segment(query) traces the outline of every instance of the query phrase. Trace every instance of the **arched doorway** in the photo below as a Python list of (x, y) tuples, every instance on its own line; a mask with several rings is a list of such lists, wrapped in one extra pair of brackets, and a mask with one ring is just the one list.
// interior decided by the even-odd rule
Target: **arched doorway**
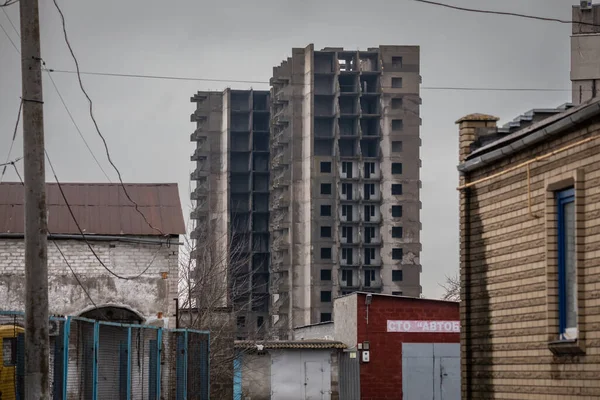
[(140, 313), (129, 307), (122, 305), (107, 304), (102, 306), (94, 307), (83, 311), (78, 315), (81, 317), (100, 321), (104, 321), (128, 324), (141, 324), (146, 320)]

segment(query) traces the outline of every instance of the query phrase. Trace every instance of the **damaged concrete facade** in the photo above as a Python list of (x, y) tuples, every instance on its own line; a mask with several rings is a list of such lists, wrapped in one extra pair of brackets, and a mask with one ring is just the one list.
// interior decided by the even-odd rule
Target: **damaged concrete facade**
[(192, 159), (198, 166), (190, 178), (197, 182), (192, 197), (196, 204), (190, 218), (196, 222), (192, 238), (201, 242), (207, 233), (215, 239), (220, 254), (228, 257), (221, 272), (223, 277), (223, 290), (228, 292), (221, 307), (233, 307), (237, 321), (236, 335), (239, 340), (255, 335), (261, 336), (266, 332), (269, 319), (269, 209), (269, 91), (264, 91), (228, 89), (222, 92), (198, 92), (191, 100), (196, 103), (197, 109), (192, 115), (192, 121), (197, 122), (197, 128), (190, 139), (198, 144)]
[(278, 333), (285, 338), (293, 327), (331, 320), (332, 314), (332, 298), (359, 290), (416, 297), (420, 295), (420, 204), (419, 191), (420, 147), (419, 46), (382, 46), (361, 51), (350, 51), (339, 48), (326, 48), (318, 52), (310, 45), (305, 48), (294, 48), (291, 57), (273, 70), (272, 87), (270, 229), (272, 236), (271, 286), (273, 323)]

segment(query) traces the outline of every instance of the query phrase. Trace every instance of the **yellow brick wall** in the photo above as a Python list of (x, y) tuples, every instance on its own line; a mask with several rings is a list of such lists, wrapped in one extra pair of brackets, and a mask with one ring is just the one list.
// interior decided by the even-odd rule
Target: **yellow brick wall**
[[(600, 138), (532, 164), (529, 187), (526, 166), (461, 191), (461, 279), (463, 284), (461, 314), (463, 330), (461, 337), (463, 398), (482, 399), (600, 399)], [(579, 345), (586, 353), (577, 356), (553, 355), (548, 343), (558, 339), (556, 251), (554, 191), (569, 183), (575, 185), (576, 197), (577, 260), (579, 293)], [(600, 135), (600, 124), (596, 121), (593, 125), (583, 127), (479, 170), (461, 178), (461, 184), (481, 179), (590, 136)], [(468, 358), (468, 345), (472, 350), (472, 357)], [(461, 157), (465, 147), (461, 141)], [(527, 199), (531, 197), (531, 211)]]

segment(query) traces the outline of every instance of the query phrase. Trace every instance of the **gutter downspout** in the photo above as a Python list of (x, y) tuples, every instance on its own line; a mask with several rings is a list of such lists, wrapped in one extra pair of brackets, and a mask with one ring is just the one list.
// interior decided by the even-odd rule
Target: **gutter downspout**
[[(463, 242), (464, 248), (463, 254), (464, 256), (463, 266), (464, 280), (464, 297), (463, 299), (465, 311), (464, 338), (466, 361), (465, 381), (466, 385), (466, 400), (473, 400), (473, 369), (471, 361), (473, 359), (471, 319), (471, 311), (472, 307), (471, 300), (471, 282), (472, 284), (470, 265), (470, 252), (471, 220), (470, 216), (471, 198), (471, 190), (468, 186), (464, 191), (464, 208), (465, 206)], [(467, 176), (465, 174), (465, 183), (468, 182)]]

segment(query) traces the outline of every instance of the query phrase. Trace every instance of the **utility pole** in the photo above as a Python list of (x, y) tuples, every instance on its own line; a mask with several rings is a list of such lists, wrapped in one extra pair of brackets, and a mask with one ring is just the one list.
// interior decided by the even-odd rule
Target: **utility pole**
[(25, 371), (24, 384), (26, 400), (49, 400), (49, 392), (48, 280), (47, 257), (47, 221), (45, 179), (42, 80), (38, 0), (20, 0), (21, 47), (22, 67), (23, 130), (25, 201), (25, 277), (26, 281), (25, 308)]

